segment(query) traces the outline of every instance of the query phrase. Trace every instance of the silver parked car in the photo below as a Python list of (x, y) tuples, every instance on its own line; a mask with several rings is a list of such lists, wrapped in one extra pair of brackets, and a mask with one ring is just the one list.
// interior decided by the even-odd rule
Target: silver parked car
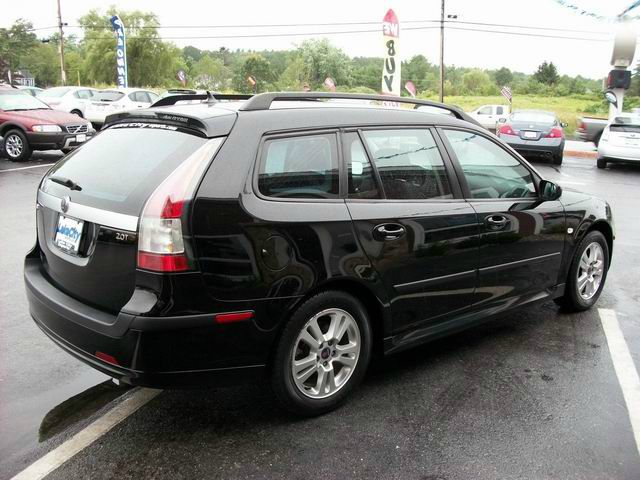
[(605, 128), (600, 139), (598, 146), (598, 150), (597, 167), (602, 169), (606, 168), (607, 164), (618, 161), (631, 162), (640, 162), (640, 116), (629, 114), (621, 114), (614, 118)]

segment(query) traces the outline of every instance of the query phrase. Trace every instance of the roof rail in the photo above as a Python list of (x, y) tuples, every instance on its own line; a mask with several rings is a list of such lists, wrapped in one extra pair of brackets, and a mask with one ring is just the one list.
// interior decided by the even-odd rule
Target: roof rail
[(206, 103), (217, 103), (218, 101), (231, 100), (249, 100), (253, 95), (239, 94), (224, 94), (212, 93), (207, 91), (206, 93), (188, 93), (171, 95), (161, 98), (151, 105), (151, 107), (170, 106), (182, 101), (202, 100), (206, 100)]
[(312, 101), (328, 99), (365, 100), (387, 102), (394, 102), (408, 104), (412, 104), (416, 106), (428, 106), (440, 108), (451, 112), (456, 118), (479, 125), (477, 121), (457, 107), (427, 100), (387, 95), (381, 95), (350, 93), (308, 92), (270, 92), (259, 94), (254, 96), (239, 109), (243, 111), (247, 111), (268, 110), (274, 101)]

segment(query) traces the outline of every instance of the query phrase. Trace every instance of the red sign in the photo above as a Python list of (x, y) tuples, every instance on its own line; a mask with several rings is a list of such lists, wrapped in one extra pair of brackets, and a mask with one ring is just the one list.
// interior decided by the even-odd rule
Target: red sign
[(405, 84), (405, 89), (411, 96), (415, 98), (417, 94), (417, 89), (415, 85), (412, 81), (407, 81)]
[(327, 77), (324, 82), (324, 86), (331, 91), (334, 92), (336, 91), (336, 86), (335, 82), (331, 77)]

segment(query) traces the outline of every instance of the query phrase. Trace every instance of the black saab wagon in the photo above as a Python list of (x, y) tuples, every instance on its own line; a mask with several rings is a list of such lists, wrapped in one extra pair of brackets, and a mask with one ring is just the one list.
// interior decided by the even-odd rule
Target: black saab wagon
[(269, 93), (249, 98), (177, 95), (160, 100), (153, 108), (111, 116), (98, 136), (56, 164), (44, 177), (37, 192), (37, 243), (25, 260), (25, 280), (31, 314), (44, 333), (71, 354), (99, 370), (132, 385), (172, 388), (267, 378), (277, 399), (291, 411), (309, 416), (328, 411), (343, 401), (362, 379), (374, 351), (390, 354), (475, 324), (508, 311), (550, 299), (570, 310), (584, 310), (596, 303), (604, 285), (611, 258), (614, 235), (609, 204), (586, 193), (565, 190), (545, 179), (515, 152), (454, 107), (424, 101), (390, 98), (414, 106), (430, 106), (429, 113), (415, 109), (377, 107), (383, 97), (362, 95)]

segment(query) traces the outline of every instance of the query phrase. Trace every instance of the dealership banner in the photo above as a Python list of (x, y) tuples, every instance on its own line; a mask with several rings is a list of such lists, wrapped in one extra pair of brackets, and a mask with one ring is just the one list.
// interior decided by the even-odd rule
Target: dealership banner
[(117, 15), (113, 15), (110, 20), (113, 28), (115, 32), (117, 41), (116, 46), (116, 60), (117, 82), (118, 86), (122, 88), (127, 88), (128, 86), (127, 59), (126, 61), (126, 37), (124, 25), (121, 19)]
[(382, 78), (382, 94), (393, 95), (399, 96), (401, 92), (400, 60), (398, 54), (399, 30), (399, 22), (397, 17), (393, 10), (389, 9), (383, 19), (384, 59)]

